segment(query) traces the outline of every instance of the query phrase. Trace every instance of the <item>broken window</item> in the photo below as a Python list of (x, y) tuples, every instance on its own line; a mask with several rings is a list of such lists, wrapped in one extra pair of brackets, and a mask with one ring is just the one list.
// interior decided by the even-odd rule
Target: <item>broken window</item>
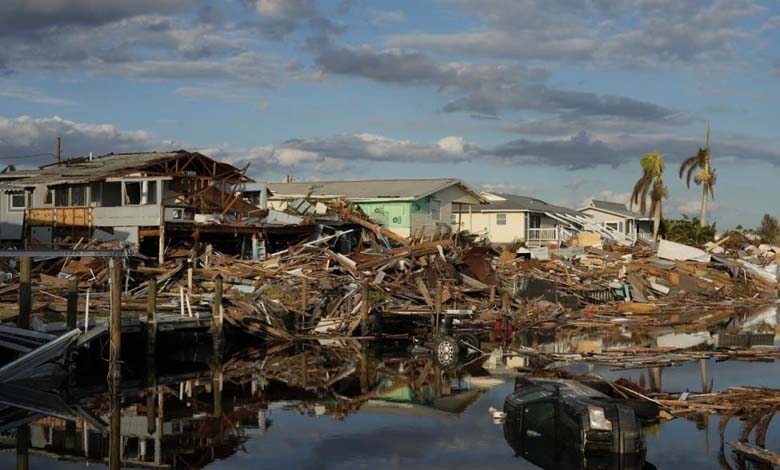
[(124, 205), (137, 205), (141, 204), (141, 182), (125, 182), (124, 186), (125, 190)]
[(22, 210), (26, 208), (26, 194), (23, 192), (15, 192), (9, 194), (9, 210)]
[(45, 192), (43, 204), (46, 205), (51, 205), (53, 201), (53, 192), (52, 190), (47, 188)]
[(497, 213), (496, 216), (496, 225), (506, 225), (507, 223), (507, 214), (505, 213)]

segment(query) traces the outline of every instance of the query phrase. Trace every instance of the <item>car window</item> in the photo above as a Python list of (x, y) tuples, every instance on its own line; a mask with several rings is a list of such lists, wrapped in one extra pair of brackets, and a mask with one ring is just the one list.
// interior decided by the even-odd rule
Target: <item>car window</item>
[(550, 393), (542, 389), (537, 388), (533, 388), (525, 391), (522, 390), (518, 391), (517, 398), (522, 401), (525, 402), (533, 401), (539, 399), (549, 396)]
[(555, 416), (555, 405), (551, 402), (543, 402), (539, 403), (534, 403), (525, 405), (523, 415), (523, 426), (526, 431), (524, 437), (534, 439), (543, 438), (552, 439), (554, 436), (555, 424), (554, 420)]

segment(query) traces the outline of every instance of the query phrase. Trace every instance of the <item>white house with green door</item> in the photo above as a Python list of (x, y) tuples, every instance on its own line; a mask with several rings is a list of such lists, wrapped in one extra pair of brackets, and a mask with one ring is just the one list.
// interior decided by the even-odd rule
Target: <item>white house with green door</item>
[(267, 187), (273, 195), (268, 197), (268, 206), (280, 210), (284, 210), (288, 202), (304, 197), (310, 201), (336, 199), (340, 198), (354, 202), (375, 222), (393, 230), (400, 235), (407, 237), (418, 232), (422, 227), (426, 234), (452, 228), (453, 214), (459, 212), (459, 208), (471, 205), (488, 203), (483, 196), (459, 179), (392, 179), (388, 180), (323, 181), (313, 182), (267, 183)]

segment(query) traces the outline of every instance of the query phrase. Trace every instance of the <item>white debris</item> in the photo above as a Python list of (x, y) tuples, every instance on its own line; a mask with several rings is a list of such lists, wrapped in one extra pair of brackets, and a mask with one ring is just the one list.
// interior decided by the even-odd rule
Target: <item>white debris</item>
[(675, 261), (683, 261), (687, 260), (703, 262), (709, 262), (711, 259), (710, 255), (704, 251), (694, 247), (666, 240), (661, 240), (659, 243), (657, 254), (659, 258)]

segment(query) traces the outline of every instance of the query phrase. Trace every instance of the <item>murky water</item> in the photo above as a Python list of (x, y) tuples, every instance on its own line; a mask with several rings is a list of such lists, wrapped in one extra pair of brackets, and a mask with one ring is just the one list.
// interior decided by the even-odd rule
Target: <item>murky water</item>
[[(15, 437), (29, 428), (29, 468), (107, 468), (112, 439), (110, 424), (113, 411), (120, 424), (118, 446), (126, 466), (154, 468), (268, 469), (310, 468), (315, 469), (458, 468), (539, 468), (516, 455), (504, 437), (503, 426), (493, 422), (489, 407), (502, 408), (505, 397), (514, 390), (513, 369), (492, 356), (452, 370), (442, 370), (427, 356), (414, 357), (402, 347), (348, 342), (328, 345), (297, 346), (270, 352), (248, 349), (230, 352), (219, 362), (207, 353), (172, 350), (152, 365), (129, 358), (117, 396), (120, 406), (114, 409), (104, 376), (88, 374), (89, 364), (81, 364), (76, 377), (50, 378), (0, 388), (0, 468), (15, 468), (25, 453)], [(581, 462), (572, 467), (557, 465), (550, 468), (683, 468), (687, 470), (719, 468), (764, 468), (739, 459), (727, 445), (722, 447), (716, 415), (695, 420), (675, 419), (646, 429), (647, 451), (645, 467), (586, 466)], [(655, 384), (666, 392), (718, 390), (737, 385), (780, 387), (780, 362), (694, 361), (654, 372), (644, 369), (617, 371), (601, 366), (575, 365), (572, 371)], [(780, 449), (780, 420), (775, 420), (768, 433), (767, 448)], [(545, 346), (561, 350), (586, 343), (553, 337)], [(725, 429), (725, 441), (737, 438), (741, 427), (736, 418)], [(762, 328), (777, 326), (776, 313), (759, 323)], [(674, 338), (657, 333), (657, 338), (693, 341), (689, 336)], [(711, 343), (711, 331), (698, 335)]]

